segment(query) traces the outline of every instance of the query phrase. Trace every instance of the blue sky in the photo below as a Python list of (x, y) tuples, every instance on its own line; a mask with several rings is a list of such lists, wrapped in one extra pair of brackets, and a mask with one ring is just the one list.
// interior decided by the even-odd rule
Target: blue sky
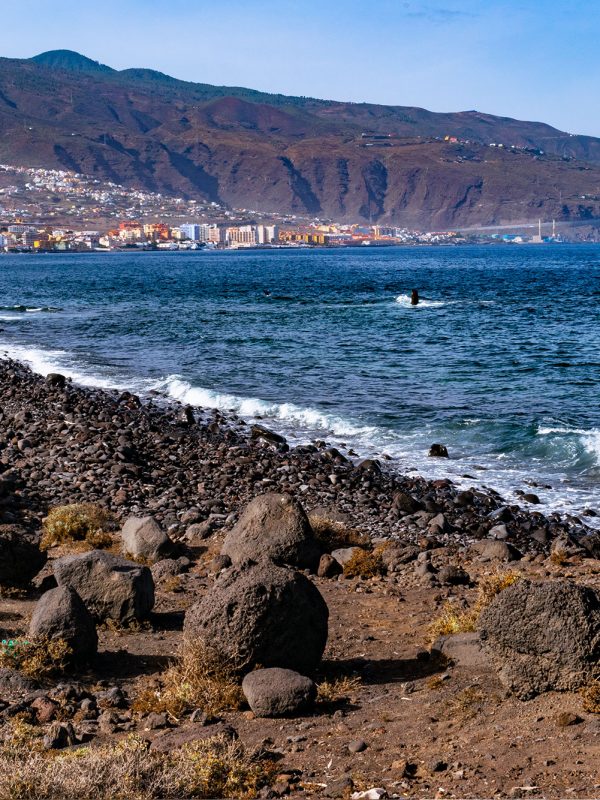
[(357, 101), (420, 106), (438, 111), (477, 110), (518, 118), (545, 121), (570, 132), (600, 136), (600, 55), (600, 1), (578, 0), (566, 3), (555, 0), (461, 0), (427, 0), (212, 0), (78, 0), (21, 0), (5, 4), (0, 22), (2, 56), (27, 57), (48, 49), (71, 48), (117, 68), (148, 66), (183, 79), (210, 83), (247, 86), (267, 91)]

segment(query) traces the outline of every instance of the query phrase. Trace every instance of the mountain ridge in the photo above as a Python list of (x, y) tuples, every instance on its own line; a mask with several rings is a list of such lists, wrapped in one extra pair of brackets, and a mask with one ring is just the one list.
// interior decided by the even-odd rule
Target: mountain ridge
[(198, 196), (236, 207), (316, 215), (347, 221), (369, 221), (421, 227), (473, 224), (498, 224), (511, 219), (533, 219), (542, 214), (560, 219), (600, 218), (600, 139), (564, 133), (548, 125), (470, 111), (442, 113), (419, 108), (334, 101), (270, 94), (251, 89), (186, 82), (147, 68), (116, 70), (73, 51), (62, 50), (43, 53), (30, 59), (0, 59), (0, 160), (7, 163), (72, 169), (126, 185), (186, 197)]

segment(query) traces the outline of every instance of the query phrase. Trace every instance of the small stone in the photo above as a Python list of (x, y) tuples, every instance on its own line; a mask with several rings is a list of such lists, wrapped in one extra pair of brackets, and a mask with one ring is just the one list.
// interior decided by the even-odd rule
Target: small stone
[(342, 566), (331, 554), (323, 554), (320, 559), (317, 574), (319, 577), (326, 578), (331, 578), (339, 575), (344, 571)]
[(36, 712), (36, 719), (39, 724), (45, 724), (51, 721), (55, 718), (59, 707), (58, 704), (46, 696), (42, 696), (34, 699), (30, 706)]
[(43, 744), (46, 749), (62, 749), (74, 745), (76, 742), (75, 732), (71, 723), (67, 723), (53, 722), (50, 728), (43, 739)]
[(155, 730), (167, 727), (168, 722), (166, 713), (150, 712), (145, 718), (143, 722), (143, 730)]
[(278, 668), (260, 669), (250, 672), (244, 679), (242, 683), (242, 689), (251, 709), (257, 716), (268, 717), (275, 717), (299, 713), (308, 709), (313, 704), (316, 697), (316, 687), (312, 680), (291, 670)]
[(348, 744), (348, 751), (351, 753), (360, 753), (364, 751), (368, 748), (368, 744), (363, 740), (354, 740)]
[(557, 723), (559, 727), (566, 727), (578, 724), (584, 721), (582, 719), (580, 716), (573, 712), (564, 711), (558, 714), (556, 718)]

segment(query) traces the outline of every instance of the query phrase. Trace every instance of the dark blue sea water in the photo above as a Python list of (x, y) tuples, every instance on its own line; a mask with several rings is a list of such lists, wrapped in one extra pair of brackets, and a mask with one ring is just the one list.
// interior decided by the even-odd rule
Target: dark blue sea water
[[(509, 498), (533, 481), (552, 487), (536, 489), (547, 509), (576, 510), (597, 505), (600, 474), (600, 246), (549, 245), (459, 248), (364, 248), (342, 251), (325, 250), (0, 256), (0, 350), (27, 361), (39, 372), (60, 370), (82, 383), (160, 391), (189, 403), (235, 410), (247, 418), (262, 416), (272, 427), (298, 439), (324, 438), (366, 454), (389, 454), (396, 468), (496, 487)], [(448, 463), (427, 458), (430, 443), (445, 442), (452, 456)], [(416, 286), (426, 300), (413, 309), (407, 297)]]

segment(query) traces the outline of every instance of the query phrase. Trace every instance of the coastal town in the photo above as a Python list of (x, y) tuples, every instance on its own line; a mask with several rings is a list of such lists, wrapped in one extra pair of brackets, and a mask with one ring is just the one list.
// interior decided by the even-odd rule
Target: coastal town
[(410, 245), (454, 245), (479, 242), (522, 243), (560, 240), (553, 225), (552, 235), (543, 237), (541, 228), (533, 235), (503, 232), (467, 233), (456, 230), (424, 231), (374, 224), (342, 224), (332, 220), (245, 209), (230, 209), (216, 203), (194, 199), (176, 198), (129, 188), (69, 171), (0, 165), (0, 252), (96, 252), (120, 250), (211, 250), (218, 249), (340, 247)]

